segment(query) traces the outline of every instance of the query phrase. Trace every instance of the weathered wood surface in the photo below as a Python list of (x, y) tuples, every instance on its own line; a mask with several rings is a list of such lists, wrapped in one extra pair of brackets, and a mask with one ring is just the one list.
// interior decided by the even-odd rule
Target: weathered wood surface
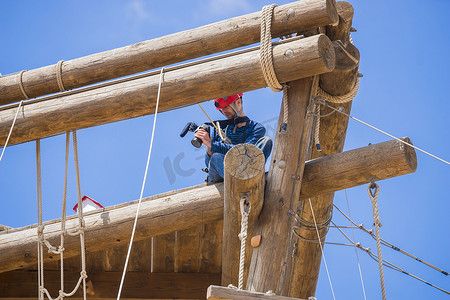
[[(62, 64), (62, 81), (66, 89), (71, 89), (172, 64), (183, 61), (252, 44), (258, 42), (260, 38), (260, 12), (255, 12), (197, 28), (142, 42), (136, 44), (91, 55), (67, 61)], [(275, 8), (271, 32), (273, 37), (278, 37), (316, 26), (323, 26), (336, 23), (338, 19), (334, 0), (311, 0), (307, 1), (299, 1), (284, 5)], [(24, 72), (23, 77), (24, 89), (30, 98), (59, 92), (56, 76), (56, 64)], [(0, 77), (0, 105), (14, 102), (25, 98), (20, 89), (16, 75)]]
[(241, 242), (238, 236), (241, 231), (241, 223), (242, 217), (240, 205), (241, 197), (245, 196), (250, 206), (250, 211), (248, 219), (248, 225), (244, 269), (244, 281), (243, 286), (245, 286), (251, 259), (252, 249), (250, 242), (251, 238), (254, 234), (255, 225), (261, 211), (264, 199), (265, 173), (265, 160), (263, 152), (257, 146), (250, 144), (239, 144), (229, 150), (226, 155), (224, 161), (224, 224), (223, 239), (222, 262), (222, 286), (227, 286), (231, 284), (238, 287), (240, 254)]
[[(417, 168), (417, 159), (415, 149), (396, 140), (393, 140), (336, 154), (314, 159), (308, 162), (305, 167), (302, 188), (300, 195), (300, 199), (305, 199), (304, 195), (313, 195), (315, 196), (348, 188), (368, 183), (372, 179), (377, 181), (407, 174), (415, 172)], [(406, 137), (401, 139), (407, 143), (411, 143), (410, 139)], [(333, 164), (327, 163), (327, 160), (332, 160)]]
[(236, 300), (250, 300), (259, 299), (282, 300), (300, 300), (302, 299), (286, 297), (271, 294), (242, 290), (238, 290), (226, 287), (220, 286), (209, 286), (207, 290), (207, 300), (227, 300), (231, 299)]
[[(309, 151), (310, 134), (312, 129), (314, 105), (309, 105), (315, 80), (311, 77), (289, 83), (288, 103), (289, 107), (289, 117), (287, 131), (282, 133), (278, 130), (275, 140), (265, 193), (264, 206), (255, 229), (257, 233), (262, 235), (260, 247), (254, 248), (247, 283), (247, 290), (261, 292), (272, 290), (278, 295), (283, 288), (283, 278), (290, 278), (289, 274), (284, 273), (290, 271), (285, 268), (289, 250), (289, 235), (291, 218), (289, 212), (294, 202), (298, 201), (307, 151)], [(278, 126), (279, 130), (283, 121), (283, 114), (281, 111)]]
[(223, 220), (218, 221), (200, 225), (200, 267), (199, 272), (206, 273), (220, 273), (222, 268), (223, 227)]
[[(223, 185), (218, 184), (192, 190), (155, 200), (142, 202), (141, 209), (135, 239), (136, 241), (162, 234), (166, 234), (178, 230), (187, 229), (202, 223), (221, 220), (223, 216)], [(105, 248), (128, 243), (130, 238), (136, 210), (136, 204), (100, 213), (89, 214), (85, 216), (86, 227), (85, 232), (87, 252), (101, 250)], [(2, 235), (0, 241), (0, 272), (11, 270), (35, 264), (37, 259), (36, 248), (37, 237), (35, 228)], [(67, 236), (65, 240), (65, 257), (71, 257), (79, 254), (79, 238)], [(60, 223), (54, 223), (46, 226), (44, 232), (45, 236), (54, 245), (59, 243)], [(44, 250), (44, 261), (58, 260), (60, 256), (49, 254)], [(77, 220), (72, 218), (66, 222), (68, 230), (76, 228)]]
[(199, 231), (200, 229), (199, 224), (193, 227), (183, 230), (177, 231), (177, 238), (175, 244), (175, 263), (174, 261), (175, 272), (185, 273), (186, 272), (199, 272), (200, 240)]
[[(201, 224), (200, 229), (200, 272), (220, 273), (221, 261), (223, 214), (224, 185), (220, 183), (213, 185), (192, 189), (182, 193), (155, 199), (143, 202), (135, 241), (144, 241), (142, 247), (147, 249), (150, 236), (154, 236), (154, 249), (153, 272), (174, 272), (175, 230), (182, 230)], [(378, 180), (385, 179), (413, 172), (417, 163), (414, 151), (396, 141), (390, 141), (349, 151), (312, 160), (305, 163), (304, 181), (299, 199), (307, 199), (321, 192), (314, 186), (319, 185), (326, 190), (337, 190), (367, 183), (374, 177)], [(87, 265), (91, 270), (102, 269), (109, 271), (116, 271), (115, 266), (120, 264), (122, 268), (136, 209), (136, 204), (112, 209), (108, 209), (104, 212), (90, 213), (85, 216), (86, 224)], [(36, 227), (0, 234), (0, 272), (6, 271), (36, 264)], [(65, 266), (72, 270), (79, 268), (79, 238), (67, 236), (65, 244)], [(46, 225), (45, 236), (53, 243), (58, 245), (60, 222), (50, 222)], [(53, 270), (57, 270), (59, 256), (45, 254), (46, 263), (55, 262)], [(68, 219), (68, 229), (77, 224), (76, 216)], [(349, 157), (358, 159), (357, 163), (348, 161)], [(326, 172), (330, 172), (336, 176), (328, 176)], [(141, 265), (136, 265), (138, 271)], [(115, 238), (110, 238), (112, 233)]]
[[(220, 284), (220, 273), (159, 273), (137, 272), (128, 272), (123, 288), (121, 299), (205, 299), (208, 286), (213, 284), (217, 285)], [(37, 271), (18, 270), (0, 274), (0, 299), (12, 299), (16, 298), (27, 299), (36, 299), (37, 291)], [(116, 272), (110, 272), (88, 273), (88, 280), (91, 280), (95, 291), (95, 297), (89, 297), (89, 299), (116, 299), (122, 272), (118, 271)], [(58, 291), (60, 287), (60, 271), (45, 271), (45, 285), (54, 297), (58, 296)], [(79, 271), (74, 271), (70, 272), (65, 272), (65, 285), (67, 290), (72, 289), (75, 285), (79, 277)], [(80, 289), (71, 299), (82, 299), (82, 292)]]
[(158, 235), (153, 238), (153, 273), (167, 273), (174, 272), (175, 268), (174, 266), (175, 260), (175, 253), (174, 253), (176, 237), (176, 232), (172, 232), (165, 235)]
[[(155, 75), (79, 93), (53, 98), (48, 100), (25, 104), (18, 117), (9, 144), (15, 144), (62, 133), (70, 130), (84, 128), (150, 114), (154, 114), (159, 80), (159, 75)], [(215, 98), (227, 94), (233, 94), (263, 88), (266, 84), (260, 67), (258, 51), (252, 51), (214, 61), (166, 72), (162, 86), (159, 110), (161, 112), (190, 105)], [(333, 47), (330, 40), (324, 34), (278, 45), (273, 48), (275, 71), (280, 82), (285, 82), (332, 71), (335, 64), (335, 56)], [(4, 145), (18, 107), (11, 107), (0, 111), (0, 145)], [(290, 55), (284, 55), (288, 49), (294, 50)]]
[[(319, 244), (296, 239), (294, 241), (297, 246), (295, 256), (292, 263), (293, 272), (289, 286), (289, 290), (287, 294), (292, 297), (307, 298), (315, 295), (316, 288), (319, 274), (321, 259), (321, 250)], [(322, 152), (318, 152), (313, 146), (312, 153), (312, 158), (316, 158), (342, 152), (344, 145), (348, 122), (348, 118), (341, 114), (334, 113), (327, 117), (321, 118), (320, 133), (320, 140)], [(350, 92), (356, 82), (359, 63), (354, 63), (353, 68), (350, 61), (350, 65), (335, 73), (337, 76), (331, 76), (321, 77), (321, 87), (327, 92), (333, 95), (342, 95)], [(333, 41), (340, 40), (347, 44), (353, 17), (353, 8), (348, 2), (337, 2), (339, 18), (339, 24), (335, 27), (326, 27), (327, 32)], [(329, 219), (332, 213), (334, 192), (311, 198), (311, 201), (317, 223), (322, 223)], [(300, 202), (294, 211), (299, 213), (300, 217), (308, 222), (314, 222), (308, 198)], [(298, 230), (299, 234), (307, 239), (317, 240), (317, 232), (308, 230)], [(350, 114), (352, 102), (344, 104), (329, 104), (337, 107), (342, 105), (345, 113)], [(325, 115), (333, 111), (322, 105), (321, 110), (321, 115)], [(320, 236), (325, 238), (326, 232), (326, 228), (321, 228), (319, 231)], [(344, 80), (345, 84), (340, 84), (346, 73), (348, 77)]]

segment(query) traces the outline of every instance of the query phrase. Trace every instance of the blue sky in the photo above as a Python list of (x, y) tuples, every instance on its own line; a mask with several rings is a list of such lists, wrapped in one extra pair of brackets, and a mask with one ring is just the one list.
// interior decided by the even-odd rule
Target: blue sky
[[(353, 41), (361, 53), (360, 71), (364, 74), (352, 110), (353, 115), (398, 137), (408, 136), (416, 146), (449, 160), (450, 135), (447, 120), (450, 107), (447, 96), (450, 43), (448, 39), (447, 21), (450, 2), (444, 0), (416, 1), (351, 1), (355, 9)], [(270, 1), (235, 0), (153, 1), (21, 1), (3, 0), (0, 4), (0, 25), (3, 30), (0, 51), (0, 73), (6, 74), (53, 64), (62, 59), (67, 60), (127, 45), (259, 10)], [(450, 243), (447, 218), (450, 207), (448, 192), (449, 166), (418, 152), (418, 169), (416, 173), (380, 182), (379, 206), (382, 238), (449, 272), (450, 266), (448, 247)], [(107, 206), (139, 198), (153, 121), (153, 115), (78, 131), (82, 192)], [(201, 183), (205, 176), (200, 170), (203, 166), (203, 150), (194, 150), (187, 138), (181, 139), (178, 134), (187, 121), (204, 122), (206, 118), (196, 106), (159, 114), (148, 180), (144, 195), (151, 195)], [(35, 144), (31, 142), (8, 148), (0, 165), (0, 224), (16, 227), (36, 223)], [(42, 151), (44, 220), (59, 218), (63, 186), (65, 139), (63, 135), (45, 139), (41, 143)], [(364, 299), (354, 249), (327, 244), (325, 254), (336, 299)], [(265, 124), (269, 135), (273, 136), (282, 97), (267, 88), (245, 93), (245, 112), (252, 118)], [(385, 268), (387, 297), (393, 299), (448, 299), (447, 295), (403, 274)], [(443, 288), (450, 289), (449, 278), (387, 248), (383, 248), (383, 257), (406, 270)], [(371, 204), (364, 186), (346, 190), (353, 220), (370, 228), (372, 223)], [(345, 146), (347, 150), (385, 141), (389, 138), (351, 120)], [(367, 299), (381, 299), (377, 263), (359, 252)], [(333, 299), (323, 263), (316, 296), (320, 299)], [(69, 180), (69, 207), (76, 204), (74, 172), (72, 161)], [(355, 230), (356, 240), (376, 251), (374, 240)], [(335, 194), (335, 204), (347, 212), (346, 194), (342, 191)], [(214, 119), (221, 118), (210, 101), (202, 105)], [(327, 240), (344, 242), (343, 236), (331, 228)], [(348, 225), (336, 211), (333, 220), (340, 225)], [(277, 1), (281, 5), (291, 1)]]

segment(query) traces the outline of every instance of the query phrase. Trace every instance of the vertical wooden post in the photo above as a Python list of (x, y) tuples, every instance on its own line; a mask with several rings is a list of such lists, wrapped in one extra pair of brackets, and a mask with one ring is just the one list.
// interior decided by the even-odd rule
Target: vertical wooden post
[[(335, 26), (327, 26), (326, 31), (332, 41), (341, 40), (346, 51), (339, 50), (337, 44), (333, 41), (336, 51), (336, 66), (334, 71), (321, 76), (320, 83), (321, 88), (332, 95), (344, 95), (351, 91), (356, 82), (359, 66), (359, 52), (349, 41), (349, 34), (352, 23), (353, 13), (353, 7), (349, 3), (341, 1), (336, 4), (339, 16), (339, 24)], [(316, 231), (307, 230), (298, 223), (300, 227), (297, 233), (306, 239), (296, 241), (296, 254), (293, 260), (293, 270), (288, 295), (292, 297), (305, 298), (315, 295), (321, 261), (321, 251)], [(348, 122), (348, 117), (338, 113), (334, 113), (329, 116), (321, 119), (320, 134), (321, 153), (312, 148), (311, 158), (316, 158), (342, 152), (344, 145)], [(331, 217), (333, 206), (334, 192), (330, 192), (299, 202), (296, 211), (302, 220), (310, 223), (314, 223), (309, 201), (311, 202), (317, 224), (326, 223)], [(342, 106), (345, 113), (350, 114), (352, 102), (342, 104), (330, 104), (336, 107)], [(324, 242), (327, 231), (327, 226), (319, 226), (319, 235)], [(325, 115), (333, 111), (331, 109), (322, 105), (321, 110), (321, 115)]]
[[(310, 104), (313, 88), (317, 83), (317, 76), (290, 82), (288, 93), (289, 117), (287, 131), (277, 133), (267, 182), (264, 205), (257, 227), (257, 233), (262, 235), (261, 246), (254, 248), (247, 283), (247, 289), (251, 291), (264, 292), (271, 290), (278, 295), (283, 288), (283, 278), (289, 278), (290, 268), (287, 268), (288, 264), (287, 259), (291, 256), (289, 247), (290, 225), (292, 218), (290, 212), (299, 198), (305, 160), (310, 149), (310, 140), (313, 117), (314, 105)], [(278, 129), (280, 129), (283, 121), (283, 110), (279, 118)]]
[(265, 164), (264, 154), (259, 148), (254, 145), (248, 144), (239, 144), (230, 149), (225, 157), (224, 164), (225, 168), (224, 189), (224, 221), (222, 263), (222, 285), (226, 286), (230, 284), (238, 287), (240, 248), (241, 242), (238, 236), (241, 230), (241, 219), (240, 202), (241, 198), (245, 196), (251, 205), (248, 222), (248, 230), (246, 246), (244, 281), (244, 287), (247, 276), (252, 252), (250, 240), (253, 235), (256, 221), (261, 211), (263, 203), (264, 196), (265, 174), (264, 170)]

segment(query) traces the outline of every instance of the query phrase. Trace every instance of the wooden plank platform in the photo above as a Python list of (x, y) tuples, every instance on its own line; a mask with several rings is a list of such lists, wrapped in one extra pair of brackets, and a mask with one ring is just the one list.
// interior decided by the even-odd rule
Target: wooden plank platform
[(264, 293), (254, 292), (219, 286), (212, 285), (208, 287), (207, 294), (207, 300), (223, 300), (227, 299), (240, 300), (264, 299), (277, 300), (300, 300), (299, 298), (295, 298), (279, 296), (272, 293)]

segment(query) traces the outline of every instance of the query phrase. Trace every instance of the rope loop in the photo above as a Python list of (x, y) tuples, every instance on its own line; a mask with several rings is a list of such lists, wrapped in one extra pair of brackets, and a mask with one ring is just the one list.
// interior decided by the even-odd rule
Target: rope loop
[(63, 83), (62, 78), (62, 65), (64, 62), (64, 60), (60, 60), (55, 66), (56, 76), (58, 86), (60, 90), (60, 92), (62, 92), (66, 91), (66, 90)]
[(28, 100), (30, 99), (30, 98), (26, 92), (24, 88), (23, 81), (23, 73), (24, 73), (28, 70), (23, 70), (16, 76), (18, 77), (17, 80), (18, 78), (19, 87), (24, 97)]

